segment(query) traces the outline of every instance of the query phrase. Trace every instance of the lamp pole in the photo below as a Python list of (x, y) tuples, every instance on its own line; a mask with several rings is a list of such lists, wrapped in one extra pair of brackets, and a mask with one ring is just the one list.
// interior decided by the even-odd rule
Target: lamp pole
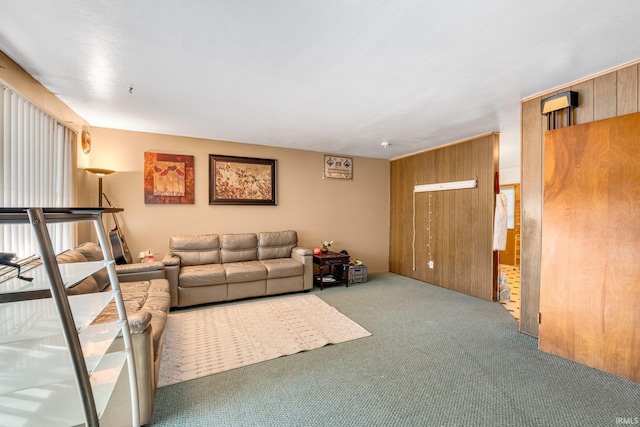
[(101, 207), (102, 207), (102, 180), (103, 176), (99, 175), (99, 182), (98, 187), (99, 185), (98, 198), (98, 206)]
[(114, 170), (99, 168), (86, 168), (85, 170), (98, 176), (98, 207), (102, 207), (102, 193), (103, 195), (102, 186), (102, 178), (107, 175), (111, 174), (115, 172)]

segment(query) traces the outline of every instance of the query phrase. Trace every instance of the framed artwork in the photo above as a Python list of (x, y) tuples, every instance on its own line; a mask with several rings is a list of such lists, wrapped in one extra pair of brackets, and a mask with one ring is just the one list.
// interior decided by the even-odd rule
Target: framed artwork
[(242, 157), (210, 155), (209, 204), (238, 205), (276, 205), (276, 160)]
[(188, 155), (180, 155), (149, 152), (144, 152), (144, 194), (145, 204), (194, 204), (194, 156)]
[(324, 155), (324, 160), (323, 179), (334, 179), (353, 180), (353, 159), (350, 157), (346, 157), (330, 155)]

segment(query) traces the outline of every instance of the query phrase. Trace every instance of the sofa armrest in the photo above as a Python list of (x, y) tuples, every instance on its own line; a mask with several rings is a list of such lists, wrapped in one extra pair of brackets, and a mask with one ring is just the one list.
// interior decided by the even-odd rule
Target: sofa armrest
[[(151, 313), (142, 310), (133, 312), (127, 310), (127, 318), (131, 334), (144, 333), (150, 326), (152, 318)], [(117, 321), (119, 320), (119, 316), (115, 301), (113, 301), (107, 305), (93, 321), (94, 324), (100, 324)], [(121, 330), (120, 335), (121, 337), (122, 332)]]
[(179, 257), (168, 254), (163, 258), (162, 262), (164, 265), (165, 276), (169, 283), (169, 289), (171, 300), (171, 307), (177, 306), (178, 302), (178, 296), (179, 276), (181, 265)]
[(150, 324), (152, 317), (150, 313), (144, 311), (140, 311), (132, 314), (127, 313), (127, 317), (129, 324), (131, 334), (142, 333), (146, 331)]
[(303, 281), (304, 283), (303, 290), (309, 290), (313, 288), (313, 253), (312, 249), (303, 248), (299, 247), (293, 247), (291, 254), (291, 258), (303, 264), (304, 272), (304, 277)]
[(299, 247), (294, 247), (292, 250), (292, 258), (294, 253), (295, 254), (299, 256), (311, 256), (314, 254), (313, 253), (312, 249), (305, 248)]
[(118, 276), (118, 280), (122, 282), (130, 282), (165, 278), (164, 265), (162, 262), (157, 261), (152, 263), (137, 263), (116, 265), (116, 271)]
[(162, 260), (161, 262), (166, 266), (171, 266), (175, 265), (180, 266), (180, 258), (176, 256), (174, 256), (170, 254), (166, 254)]
[[(153, 344), (151, 337), (151, 324), (146, 330), (133, 333), (133, 325), (131, 328), (132, 332), (131, 338), (133, 346), (132, 350), (135, 355), (135, 364), (139, 401), (140, 419), (141, 425), (148, 425), (153, 413), (156, 394), (156, 386), (155, 373), (157, 369), (154, 360)], [(100, 425), (119, 426), (131, 425), (131, 407), (129, 389), (128, 370), (124, 368), (108, 405), (100, 421)], [(108, 352), (119, 352), (124, 350), (124, 339), (120, 337), (111, 344)]]

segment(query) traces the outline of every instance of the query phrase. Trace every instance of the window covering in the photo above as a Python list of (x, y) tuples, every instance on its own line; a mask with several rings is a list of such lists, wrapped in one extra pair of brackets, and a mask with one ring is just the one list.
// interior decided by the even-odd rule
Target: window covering
[[(73, 188), (72, 184), (74, 132), (66, 127), (10, 89), (0, 84), (0, 201), (2, 207), (60, 207), (73, 205)], [(0, 225), (0, 251), (5, 252), (14, 252), (21, 258), (40, 252), (35, 237), (28, 225)], [(54, 249), (56, 253), (73, 246), (75, 239), (75, 226), (71, 224), (50, 224), (48, 227)]]

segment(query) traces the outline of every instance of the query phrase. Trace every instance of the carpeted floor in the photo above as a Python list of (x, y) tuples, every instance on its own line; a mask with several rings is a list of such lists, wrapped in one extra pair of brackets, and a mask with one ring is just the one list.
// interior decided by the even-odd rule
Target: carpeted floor
[(172, 312), (167, 321), (159, 378), (159, 387), (170, 385), (276, 358), (368, 336), (369, 332), (313, 294), (297, 294), (248, 301), (226, 305), (220, 304), (195, 310)]
[(490, 426), (615, 426), (640, 415), (640, 384), (636, 383), (539, 351), (536, 339), (518, 332), (518, 322), (498, 303), (488, 302), (389, 273), (369, 275), (369, 283), (330, 287), (312, 292), (370, 332), (370, 337), (288, 356), (159, 389), (151, 426)]

